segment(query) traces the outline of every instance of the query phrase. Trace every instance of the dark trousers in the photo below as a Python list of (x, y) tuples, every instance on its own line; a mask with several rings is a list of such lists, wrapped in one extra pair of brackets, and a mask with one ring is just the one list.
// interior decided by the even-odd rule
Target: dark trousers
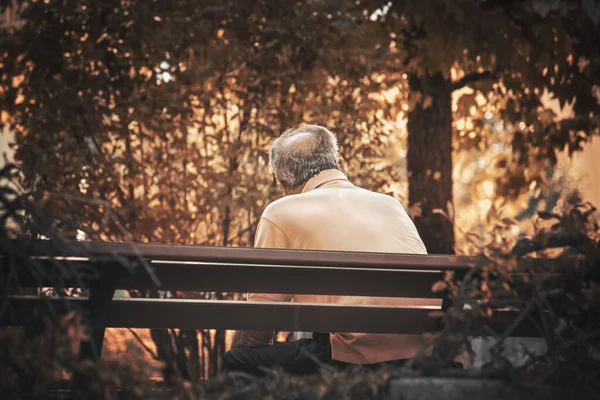
[[(248, 347), (234, 348), (223, 355), (223, 371), (240, 371), (255, 375), (263, 375), (269, 370), (280, 366), (285, 372), (293, 374), (309, 374), (316, 373), (322, 365), (328, 365), (341, 370), (353, 365), (332, 359), (329, 334), (314, 333), (312, 339), (303, 339), (293, 342), (279, 343), (254, 347)], [(364, 367), (375, 368), (384, 365), (401, 365), (407, 360), (398, 360), (379, 364), (372, 364)]]

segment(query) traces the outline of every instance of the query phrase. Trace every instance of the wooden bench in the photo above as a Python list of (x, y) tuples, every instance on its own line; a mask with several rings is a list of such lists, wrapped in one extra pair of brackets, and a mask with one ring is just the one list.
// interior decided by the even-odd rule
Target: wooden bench
[[(420, 255), (207, 247), (128, 243), (64, 242), (59, 248), (47, 240), (27, 243), (27, 257), (23, 259), (7, 254), (3, 256), (1, 266), (4, 279), (18, 279), (20, 287), (76, 287), (89, 289), (87, 297), (53, 298), (14, 294), (10, 297), (9, 310), (0, 321), (0, 325), (19, 325), (33, 307), (51, 304), (55, 307), (68, 309), (75, 305), (85, 310), (89, 318), (92, 336), (91, 356), (99, 357), (101, 351), (105, 327), (259, 330), (422, 334), (438, 330), (437, 320), (428, 315), (431, 311), (440, 309), (440, 295), (431, 291), (432, 284), (442, 279), (445, 271), (450, 270), (459, 278), (480, 261), (475, 258), (433, 255)], [(415, 299), (414, 305), (403, 307), (375, 306), (355, 306), (299, 303), (277, 303), (161, 298), (113, 298), (116, 289), (135, 289), (246, 293), (250, 292), (399, 297)], [(497, 311), (490, 325), (500, 330), (513, 320), (515, 311)], [(515, 336), (539, 336), (530, 325), (523, 324), (514, 332)], [(31, 273), (32, 268), (14, 268), (32, 262), (37, 273)], [(88, 273), (88, 278), (78, 279), (75, 269)]]

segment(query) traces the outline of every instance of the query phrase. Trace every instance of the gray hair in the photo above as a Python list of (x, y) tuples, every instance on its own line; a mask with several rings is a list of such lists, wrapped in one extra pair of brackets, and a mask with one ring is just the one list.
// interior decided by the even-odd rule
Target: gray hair
[(332, 169), (339, 169), (339, 159), (337, 139), (333, 133), (326, 128), (316, 125), (307, 125), (300, 128), (286, 130), (271, 146), (269, 152), (270, 163), (277, 181), (287, 189), (295, 189), (303, 185), (314, 176), (325, 170)]

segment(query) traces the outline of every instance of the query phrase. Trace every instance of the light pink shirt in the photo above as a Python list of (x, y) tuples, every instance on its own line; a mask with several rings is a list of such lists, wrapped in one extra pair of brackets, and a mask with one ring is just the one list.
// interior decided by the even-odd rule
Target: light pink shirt
[[(307, 182), (301, 194), (287, 196), (272, 203), (265, 209), (259, 224), (254, 247), (342, 251), (426, 254), (426, 250), (413, 223), (399, 201), (389, 196), (362, 189), (351, 184), (343, 173), (337, 170), (328, 170), (322, 172)], [(331, 337), (332, 355), (333, 359), (351, 363), (366, 364), (412, 357), (425, 346), (425, 338), (416, 335), (346, 333), (333, 333)], [(249, 300), (257, 301), (296, 302), (356, 305), (412, 305), (419, 302), (412, 299), (399, 298), (290, 294), (249, 294)]]

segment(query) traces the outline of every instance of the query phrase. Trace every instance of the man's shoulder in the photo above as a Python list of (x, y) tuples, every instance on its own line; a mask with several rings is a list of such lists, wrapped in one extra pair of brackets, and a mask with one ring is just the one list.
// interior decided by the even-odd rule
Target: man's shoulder
[(401, 205), (400, 201), (395, 197), (391, 195), (378, 192), (362, 188), (358, 188), (360, 191), (360, 193), (371, 201), (382, 203), (393, 206), (397, 206)]
[(297, 199), (292, 199), (298, 195), (293, 195), (289, 196), (286, 196), (276, 200), (267, 205), (267, 206), (263, 212), (262, 217), (274, 223), (275, 223), (287, 214), (288, 214), (292, 207), (297, 203)]
[(270, 203), (263, 212), (262, 217), (279, 226), (285, 226), (291, 222), (295, 223), (314, 211), (316, 204), (322, 204), (323, 199), (314, 196), (313, 190), (309, 192), (285, 196)]

